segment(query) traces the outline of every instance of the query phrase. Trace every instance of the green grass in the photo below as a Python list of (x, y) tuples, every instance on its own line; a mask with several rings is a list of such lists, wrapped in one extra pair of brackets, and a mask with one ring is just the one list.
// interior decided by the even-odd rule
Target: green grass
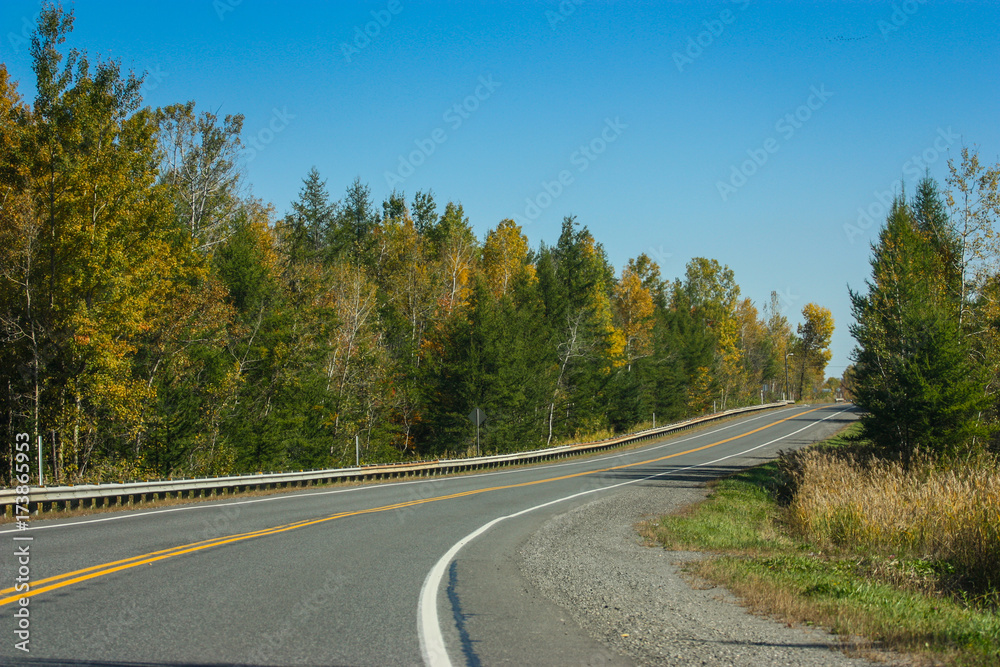
[[(669, 549), (710, 552), (714, 556), (688, 566), (691, 572), (737, 594), (753, 611), (778, 617), (789, 623), (822, 626), (841, 636), (849, 646), (859, 651), (887, 650), (909, 654), (919, 662), (953, 665), (1000, 665), (1000, 616), (996, 607), (979, 604), (940, 586), (950, 575), (947, 564), (918, 558), (901, 559), (893, 555), (876, 555), (843, 549), (830, 554), (790, 532), (783, 519), (784, 507), (777, 499), (782, 496), (783, 476), (778, 464), (773, 462), (713, 483), (711, 497), (676, 514), (650, 521), (639, 527), (643, 535)], [(850, 442), (854, 432), (848, 431), (823, 446), (834, 446)]]
[(776, 529), (779, 509), (773, 500), (773, 483), (778, 471), (775, 463), (770, 463), (715, 482), (711, 499), (673, 515), (669, 515), (643, 527), (643, 534), (663, 544), (667, 549), (682, 550), (721, 551), (735, 553), (754, 553), (794, 547), (794, 541)]

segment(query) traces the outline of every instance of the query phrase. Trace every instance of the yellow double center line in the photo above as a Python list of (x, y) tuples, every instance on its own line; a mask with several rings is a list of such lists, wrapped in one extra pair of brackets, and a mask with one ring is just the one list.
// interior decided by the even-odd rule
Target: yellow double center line
[(371, 508), (337, 513), (322, 518), (305, 520), (273, 527), (197, 542), (98, 565), (30, 582), (30, 590), (18, 593), (13, 587), (0, 590), (0, 607), (23, 599), (128, 569), (227, 544), (281, 533), (304, 527), (353, 516), (390, 511), (439, 501), (459, 498), (496, 491), (530, 486), (564, 480), (654, 463), (715, 447), (756, 433), (823, 408), (815, 408), (791, 416), (744, 433), (699, 447), (644, 461), (527, 482), (472, 490), (423, 499), (419, 499)]

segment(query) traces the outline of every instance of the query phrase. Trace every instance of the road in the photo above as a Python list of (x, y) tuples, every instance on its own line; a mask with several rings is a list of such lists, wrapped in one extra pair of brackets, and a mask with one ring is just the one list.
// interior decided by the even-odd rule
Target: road
[[(573, 655), (603, 655), (606, 650), (566, 619), (566, 613), (526, 589), (511, 561), (513, 549), (547, 521), (579, 506), (637, 484), (655, 484), (678, 478), (701, 482), (771, 458), (777, 452), (825, 438), (855, 418), (851, 409), (841, 406), (795, 406), (718, 424), (623, 451), (526, 468), (444, 478), (342, 488), (330, 488), (57, 520), (34, 520), (27, 532), (0, 525), (0, 662), (41, 665), (401, 665), (492, 664), (491, 656), (525, 664), (574, 663)], [(15, 550), (26, 546), (31, 593), (27, 608), (28, 654), (14, 647), (25, 635), (17, 636), (21, 594), (13, 589), (18, 566)], [(548, 648), (539, 653), (542, 636)]]

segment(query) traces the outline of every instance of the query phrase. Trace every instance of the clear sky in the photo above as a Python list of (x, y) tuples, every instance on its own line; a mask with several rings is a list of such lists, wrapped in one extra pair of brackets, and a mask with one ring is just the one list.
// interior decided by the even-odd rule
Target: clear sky
[[(254, 194), (286, 213), (310, 167), (317, 167), (336, 199), (356, 177), (369, 184), (377, 204), (392, 190), (433, 190), (438, 202), (460, 201), (480, 238), (505, 217), (520, 221), (533, 246), (556, 241), (562, 216), (573, 213), (604, 245), (616, 270), (637, 254), (649, 253), (667, 278), (681, 276), (690, 257), (711, 257), (733, 268), (744, 294), (761, 306), (778, 290), (794, 325), (808, 301), (830, 307), (836, 322), (829, 375), (840, 375), (853, 347), (847, 287), (862, 288), (868, 273), (869, 244), (884, 219), (882, 201), (926, 172), (944, 184), (948, 161), (968, 145), (989, 165), (1000, 160), (1000, 5), (989, 2), (720, 3), (606, 2), (579, 0), (524, 2), (313, 2), (246, 0), (177, 0), (166, 2), (76, 0), (73, 46), (148, 74), (144, 97), (152, 107), (194, 99), (201, 110), (243, 114), (248, 178)], [(5, 0), (0, 3), (0, 56), (29, 102), (34, 96), (25, 26), (37, 16), (38, 2)]]

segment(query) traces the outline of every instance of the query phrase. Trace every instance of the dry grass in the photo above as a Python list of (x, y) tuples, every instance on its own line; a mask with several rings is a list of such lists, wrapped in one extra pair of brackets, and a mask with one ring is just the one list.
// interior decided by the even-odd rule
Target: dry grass
[(796, 492), (788, 508), (788, 521), (793, 530), (818, 545), (876, 555), (926, 559), (950, 565), (962, 586), (974, 594), (982, 594), (1000, 587), (1000, 467), (994, 459), (985, 456), (958, 468), (942, 469), (928, 460), (919, 461), (906, 470), (898, 463), (879, 461), (864, 463), (831, 452), (810, 451), (800, 454), (796, 467)]
[(749, 560), (743, 558), (719, 557), (690, 564), (688, 570), (691, 574), (725, 587), (740, 599), (740, 604), (754, 613), (777, 619), (791, 626), (821, 627), (835, 634), (841, 650), (851, 657), (861, 657), (877, 663), (905, 664), (915, 667), (944, 665), (985, 667), (995, 665), (998, 654), (981, 636), (996, 636), (996, 622), (987, 615), (955, 605), (942, 604), (926, 596), (902, 592), (877, 582), (866, 582), (829, 567), (831, 563), (800, 558)]

